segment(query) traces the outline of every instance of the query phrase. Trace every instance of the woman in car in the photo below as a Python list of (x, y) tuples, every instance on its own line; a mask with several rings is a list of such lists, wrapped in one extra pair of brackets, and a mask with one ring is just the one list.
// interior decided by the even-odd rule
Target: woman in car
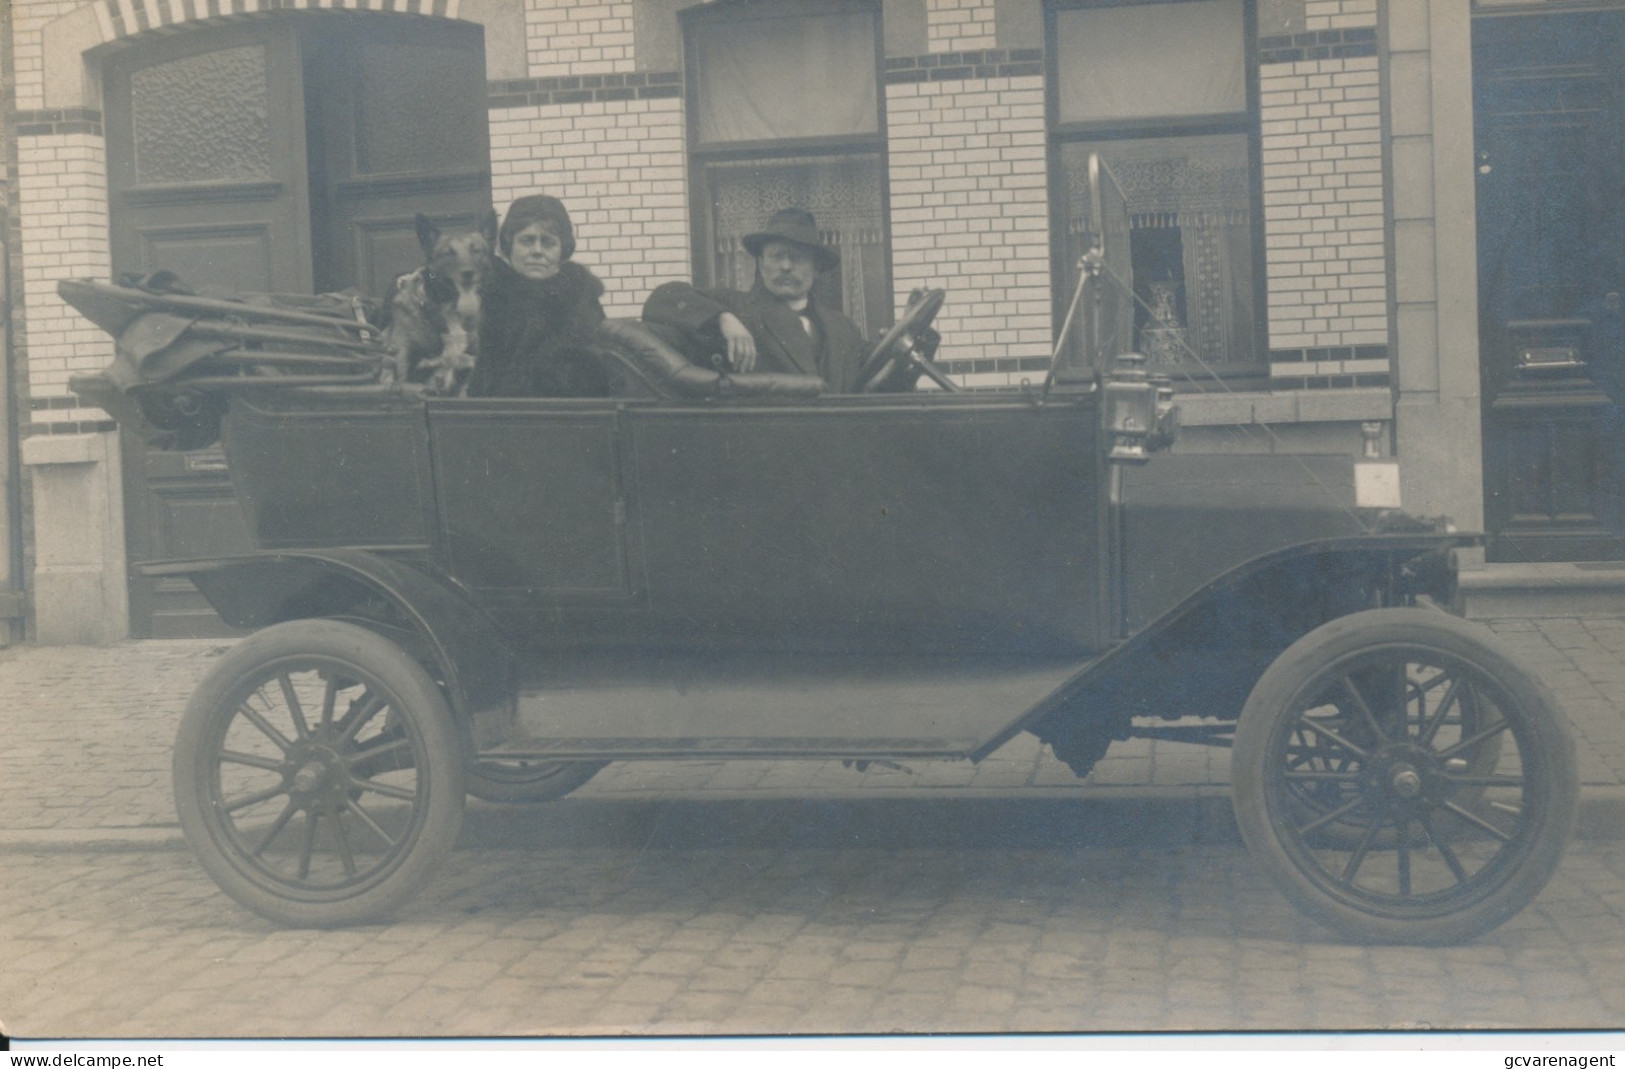
[(563, 204), (552, 196), (538, 194), (518, 198), (509, 208), (498, 233), (499, 255), (482, 291), (480, 355), (469, 381), (469, 396), (524, 397), (574, 397), (605, 396), (611, 391), (608, 375), (594, 355), (593, 334), (605, 317), (600, 301), (605, 288), (589, 269), (571, 260), (575, 246), (572, 222)]

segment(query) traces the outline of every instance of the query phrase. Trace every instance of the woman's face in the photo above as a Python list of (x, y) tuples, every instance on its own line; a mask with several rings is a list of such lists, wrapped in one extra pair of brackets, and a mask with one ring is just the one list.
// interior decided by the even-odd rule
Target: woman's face
[(529, 279), (538, 281), (550, 278), (558, 273), (563, 257), (562, 242), (550, 223), (539, 219), (529, 224), (514, 234), (509, 253), (509, 262), (518, 273)]

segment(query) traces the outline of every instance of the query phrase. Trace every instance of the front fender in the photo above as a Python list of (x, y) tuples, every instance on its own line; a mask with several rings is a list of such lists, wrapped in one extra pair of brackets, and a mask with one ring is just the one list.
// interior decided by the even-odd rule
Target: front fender
[(1020, 730), (1030, 730), (1052, 744), (1058, 754), (1102, 735), (1126, 739), (1133, 717), (1177, 718), (1196, 716), (1235, 720), (1262, 671), (1298, 638), (1330, 620), (1381, 604), (1406, 604), (1423, 595), (1448, 608), (1456, 602), (1455, 549), (1481, 543), (1482, 535), (1408, 533), (1330, 539), (1301, 544), (1261, 556), (1221, 574), (1077, 673), (983, 751), (990, 752)]
[(230, 558), (168, 562), (142, 566), (144, 575), (188, 577), (228, 625), (253, 629), (293, 619), (342, 616), (369, 626), (402, 644), (423, 661), (444, 687), (450, 704), (477, 747), (499, 742), (506, 732), (517, 687), (517, 661), (505, 637), (494, 621), (455, 584), (426, 567), (360, 550), (338, 549), (284, 552)]

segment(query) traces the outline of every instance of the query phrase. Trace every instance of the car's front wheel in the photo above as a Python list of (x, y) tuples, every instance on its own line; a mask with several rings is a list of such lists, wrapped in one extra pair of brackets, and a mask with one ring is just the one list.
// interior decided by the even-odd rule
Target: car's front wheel
[(391, 641), (355, 624), (330, 620), (300, 620), (277, 625), (254, 634), (230, 651), (199, 685), (184, 714), (174, 754), (174, 784), (180, 822), (199, 861), (221, 888), (248, 908), (278, 923), (304, 927), (336, 926), (385, 919), (405, 901), (452, 849), (462, 824), (464, 788), (463, 749), (444, 696), (424, 668)]
[(1441, 944), (1469, 939), (1492, 929), (1526, 906), (1554, 874), (1575, 822), (1579, 794), (1573, 743), (1553, 697), (1537, 676), (1486, 630), (1429, 609), (1401, 608), (1359, 612), (1321, 626), (1294, 644), (1263, 674), (1246, 703), (1235, 737), (1232, 792), (1236, 818), (1250, 851), (1290, 900), (1321, 922), (1363, 942)]

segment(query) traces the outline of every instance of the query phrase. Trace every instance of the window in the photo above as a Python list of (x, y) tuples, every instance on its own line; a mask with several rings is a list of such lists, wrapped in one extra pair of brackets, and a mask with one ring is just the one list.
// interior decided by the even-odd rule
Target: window
[[(1147, 356), (1151, 368), (1192, 384), (1212, 381), (1211, 371), (1227, 377), (1263, 371), (1260, 212), (1257, 185), (1256, 81), (1250, 47), (1253, 19), (1248, 0), (1154, 0), (1144, 3), (1087, 3), (1050, 9), (1051, 111), (1055, 148), (1058, 299), (1068, 301), (1077, 282), (1076, 264), (1097, 228), (1125, 230), (1134, 294), (1133, 347)], [(1098, 153), (1119, 193), (1120, 220), (1092, 220), (1088, 158)]]
[(878, 4), (846, 2), (739, 2), (710, 4), (684, 12), (688, 83), (696, 281), (748, 290), (754, 280), (754, 261), (740, 243), (743, 236), (761, 227), (776, 209), (797, 205), (812, 211), (825, 241), (840, 248), (840, 265), (818, 281), (817, 297), (875, 335), (893, 319), (884, 201), (884, 156)]

